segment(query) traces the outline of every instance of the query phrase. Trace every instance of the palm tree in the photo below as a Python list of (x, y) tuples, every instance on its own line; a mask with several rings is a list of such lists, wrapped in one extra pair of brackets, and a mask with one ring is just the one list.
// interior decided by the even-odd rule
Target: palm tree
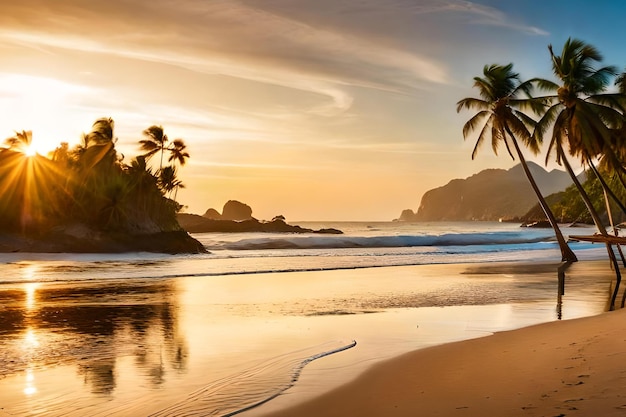
[(90, 142), (97, 144), (108, 144), (112, 142), (116, 142), (116, 140), (113, 133), (114, 129), (114, 122), (112, 118), (100, 118), (93, 123), (91, 132), (88, 134)]
[(168, 137), (164, 133), (162, 126), (153, 125), (143, 131), (143, 133), (147, 138), (139, 141), (141, 146), (141, 150), (145, 151), (144, 157), (148, 159), (160, 151), (161, 155), (159, 170), (161, 170), (163, 166), (163, 155), (168, 143)]
[(563, 48), (561, 56), (555, 56), (551, 45), (548, 47), (551, 55), (553, 71), (562, 84), (560, 85), (551, 81), (540, 79), (534, 79), (540, 89), (557, 92), (551, 98), (554, 104), (548, 108), (538, 122), (534, 133), (535, 137), (542, 137), (551, 126), (553, 131), (546, 158), (546, 162), (555, 151), (559, 164), (565, 155), (564, 144), (568, 145), (570, 155), (579, 158), (583, 164), (590, 166), (594, 170), (593, 160), (600, 157), (614, 170), (624, 172), (621, 155), (615, 144), (615, 131), (623, 125), (623, 107), (624, 95), (620, 93), (609, 94), (605, 93), (611, 77), (616, 74), (616, 69), (610, 65), (597, 69), (592, 65), (602, 61), (602, 56), (594, 47), (576, 39), (568, 39)]
[(27, 153), (31, 145), (32, 141), (32, 131), (24, 131), (20, 132), (15, 132), (15, 136), (6, 139), (5, 144), (9, 146), (9, 149), (17, 151), (21, 153)]
[[(518, 138), (536, 154), (539, 150), (539, 146), (541, 142), (533, 139), (528, 127), (534, 125), (534, 120), (516, 108), (529, 108), (538, 112), (543, 105), (543, 101), (530, 98), (530, 84), (521, 82), (518, 74), (512, 71), (513, 63), (504, 66), (495, 64), (490, 66), (485, 66), (483, 72), (484, 77), (474, 77), (474, 85), (478, 90), (481, 98), (467, 98), (460, 100), (457, 104), (457, 113), (465, 108), (469, 110), (476, 109), (480, 110), (463, 126), (463, 134), (465, 138), (484, 121), (483, 125), (472, 153), (473, 160), (479, 148), (490, 135), (492, 148), (496, 154), (500, 144), (504, 144), (510, 156), (514, 159), (510, 145), (512, 144), (530, 184), (537, 196), (540, 205), (553, 228), (560, 248), (563, 262), (576, 262), (577, 258), (565, 240), (559, 228), (555, 217), (541, 193), (531, 173), (518, 143)], [(528, 98), (517, 98), (521, 93), (525, 93)]]
[(177, 193), (178, 188), (185, 188), (184, 184), (177, 177), (176, 168), (173, 166), (166, 166), (160, 171), (159, 178), (159, 187), (163, 190), (164, 194), (170, 194), (175, 189)]
[(89, 170), (93, 169), (96, 165), (100, 165), (106, 168), (110, 168), (118, 162), (118, 158), (115, 149), (115, 144), (117, 140), (114, 136), (114, 121), (110, 118), (102, 118), (93, 123), (91, 132), (82, 135), (83, 144), (77, 147), (77, 155), (80, 159), (79, 163)]
[(167, 149), (168, 149), (170, 153), (170, 157), (168, 158), (168, 162), (178, 162), (181, 166), (185, 165), (186, 161), (190, 156), (186, 149), (186, 145), (182, 139), (175, 139), (172, 143)]
[[(608, 164), (617, 170), (624, 170), (618, 153), (614, 147), (615, 129), (620, 128), (623, 120), (621, 102), (624, 97), (620, 94), (610, 94), (604, 93), (610, 80), (616, 73), (616, 69), (611, 66), (595, 68), (594, 64), (601, 62), (602, 57), (596, 48), (579, 40), (570, 38), (566, 41), (560, 56), (555, 55), (551, 45), (548, 47), (551, 57), (553, 72), (562, 84), (540, 79), (534, 80), (540, 89), (556, 91), (556, 95), (550, 98), (555, 102), (545, 112), (537, 124), (533, 136), (537, 139), (541, 137), (552, 127), (552, 136), (547, 150), (546, 163), (554, 151), (558, 163), (564, 165), (581, 196), (599, 232), (604, 236), (608, 234), (598, 213), (574, 172), (565, 152), (565, 144), (569, 149), (570, 155), (579, 158), (583, 164), (591, 166), (598, 177), (606, 194), (608, 187), (593, 164), (593, 159), (603, 156)], [(611, 244), (607, 242), (606, 246), (617, 275), (617, 287), (621, 279), (619, 268)], [(617, 288), (610, 303), (612, 307), (617, 293)], [(615, 194), (609, 191), (614, 198)]]

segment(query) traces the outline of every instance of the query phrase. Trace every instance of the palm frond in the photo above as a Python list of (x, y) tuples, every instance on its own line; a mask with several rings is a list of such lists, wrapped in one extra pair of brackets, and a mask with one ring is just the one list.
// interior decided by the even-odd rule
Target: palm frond
[(612, 66), (604, 67), (594, 71), (592, 67), (588, 69), (588, 73), (583, 76), (581, 80), (580, 93), (587, 95), (597, 94), (605, 90), (610, 83), (610, 81), (617, 73), (617, 68)]
[(481, 131), (478, 137), (472, 152), (471, 158), (474, 160), (477, 154), (479, 148), (481, 147), (485, 140), (492, 124), (493, 115), (491, 115), (486, 122)]
[(490, 112), (486, 110), (482, 110), (465, 123), (463, 127), (463, 137), (466, 138), (471, 132), (475, 130), (476, 126), (486, 117), (489, 116)]
[(558, 90), (559, 86), (559, 85), (552, 81), (540, 78), (534, 78), (530, 80), (527, 82), (532, 82), (535, 86), (538, 89), (542, 91), (554, 91)]
[[(559, 147), (565, 138), (567, 134), (567, 123), (569, 115), (568, 115), (567, 111), (564, 110), (554, 114), (557, 116), (554, 120), (553, 129), (550, 142), (547, 148), (546, 153), (546, 164), (549, 162), (551, 154), (554, 151)], [(556, 161), (560, 164), (560, 156), (557, 151)]]
[(557, 103), (546, 110), (542, 117), (536, 122), (533, 135), (538, 139), (543, 137), (547, 131), (554, 122), (557, 117), (564, 107), (559, 103)]
[(616, 77), (615, 82), (615, 84), (618, 88), (620, 93), (622, 94), (626, 94), (626, 72), (622, 72)]
[(522, 110), (529, 109), (533, 111), (536, 115), (542, 114), (551, 103), (551, 99), (548, 97), (540, 97), (536, 98), (530, 97), (532, 98), (518, 99), (509, 99), (509, 106), (513, 108)]
[[(512, 130), (522, 141), (525, 147), (529, 148), (534, 155), (536, 155), (540, 152), (540, 148), (543, 141), (542, 136), (536, 137), (533, 135), (535, 127), (537, 123), (534, 119), (521, 112), (515, 112), (515, 117), (510, 120), (510, 125)], [(530, 129), (534, 129), (531, 134)]]
[(626, 112), (626, 95), (619, 93), (605, 93), (601, 94), (591, 95), (584, 100), (586, 101), (598, 104), (615, 109), (619, 110), (622, 114), (623, 117)]
[(489, 104), (487, 101), (475, 98), (466, 98), (457, 102), (457, 110), (456, 108), (457, 113), (464, 109), (472, 110), (473, 109), (489, 109)]

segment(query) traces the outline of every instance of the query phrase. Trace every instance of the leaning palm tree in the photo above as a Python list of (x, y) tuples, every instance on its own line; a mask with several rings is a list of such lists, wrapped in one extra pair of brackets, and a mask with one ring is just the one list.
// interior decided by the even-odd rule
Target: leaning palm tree
[[(513, 63), (504, 66), (495, 64), (490, 66), (485, 66), (483, 72), (484, 77), (474, 77), (474, 85), (478, 90), (481, 98), (467, 98), (460, 100), (457, 104), (457, 112), (466, 109), (470, 110), (475, 109), (480, 110), (463, 126), (463, 134), (465, 138), (480, 125), (484, 122), (472, 153), (472, 159), (474, 159), (480, 146), (490, 137), (493, 151), (497, 154), (498, 147), (503, 143), (512, 159), (511, 145), (513, 146), (530, 184), (537, 196), (540, 205), (554, 230), (561, 252), (562, 260), (568, 262), (574, 262), (578, 259), (565, 240), (559, 228), (555, 217), (541, 193), (531, 173), (525, 158), (518, 143), (518, 138), (534, 153), (538, 153), (541, 142), (533, 139), (528, 126), (534, 126), (534, 121), (519, 109), (529, 108), (538, 112), (544, 103), (540, 100), (530, 98), (531, 85), (520, 81), (519, 74), (512, 71)], [(519, 98), (521, 93), (526, 94), (525, 98)]]
[[(534, 80), (540, 89), (557, 92), (551, 98), (553, 102), (536, 125), (534, 137), (541, 137), (552, 127), (552, 134), (546, 157), (547, 162), (555, 152), (557, 163), (562, 162), (572, 175), (565, 151), (566, 146), (571, 156), (578, 158), (583, 164), (591, 167), (595, 174), (599, 175), (593, 160), (601, 157), (607, 166), (617, 171), (624, 171), (621, 154), (615, 143), (615, 133), (623, 124), (623, 103), (624, 95), (620, 93), (605, 93), (611, 77), (615, 75), (616, 69), (610, 66), (595, 69), (593, 64), (601, 62), (602, 56), (594, 47), (576, 39), (567, 39), (560, 56), (555, 55), (551, 45), (549, 47), (554, 75), (561, 81), (561, 85), (548, 80), (538, 79)], [(602, 187), (606, 187), (606, 182), (601, 178)], [(592, 217), (598, 215), (592, 212)], [(615, 201), (621, 206), (621, 202)]]
[[(596, 48), (577, 39), (567, 39), (560, 56), (555, 55), (551, 45), (548, 47), (551, 57), (553, 72), (562, 85), (547, 80), (539, 79), (533, 80), (540, 89), (556, 91), (556, 95), (551, 97), (554, 104), (548, 108), (537, 124), (533, 136), (537, 139), (541, 137), (552, 127), (552, 133), (546, 157), (546, 163), (554, 152), (558, 163), (564, 165), (581, 196), (599, 232), (606, 237), (608, 233), (598, 213), (574, 172), (566, 154), (566, 146), (571, 156), (576, 157), (585, 165), (590, 166), (599, 178), (604, 191), (608, 194), (607, 185), (593, 164), (594, 159), (601, 157), (612, 167), (617, 170), (623, 170), (619, 152), (614, 147), (616, 129), (621, 128), (623, 120), (622, 95), (604, 93), (610, 80), (616, 73), (616, 69), (611, 66), (595, 68), (595, 64), (601, 62), (602, 57)], [(621, 278), (616, 258), (610, 243), (606, 242), (607, 250), (617, 276), (617, 286), (611, 302), (613, 306)], [(615, 193), (609, 192), (615, 199)]]
[(160, 171), (163, 167), (163, 155), (166, 148), (167, 148), (168, 138), (163, 129), (162, 126), (153, 125), (143, 131), (143, 135), (147, 138), (139, 141), (141, 149), (146, 152), (142, 155), (148, 159), (160, 151), (161, 154), (159, 168)]

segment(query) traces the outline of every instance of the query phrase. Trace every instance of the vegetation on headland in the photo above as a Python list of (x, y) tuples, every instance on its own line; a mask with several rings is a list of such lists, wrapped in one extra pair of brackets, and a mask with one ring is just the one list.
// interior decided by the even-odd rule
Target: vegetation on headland
[[(548, 46), (555, 81), (538, 78), (522, 81), (517, 73), (513, 72), (513, 64), (503, 65), (493, 64), (484, 67), (483, 77), (474, 77), (474, 86), (478, 89), (480, 98), (464, 98), (457, 103), (457, 111), (464, 109), (479, 111), (464, 124), (463, 133), (466, 138), (473, 130), (480, 130), (472, 155), (473, 159), (482, 144), (490, 139), (493, 151), (497, 153), (499, 147), (503, 145), (514, 160), (513, 148), (520, 161), (530, 183), (536, 192), (540, 206), (553, 228), (560, 247), (563, 261), (572, 262), (578, 260), (561, 233), (555, 215), (538, 188), (528, 168), (520, 143), (536, 155), (540, 152), (545, 135), (549, 138), (546, 155), (546, 163), (552, 158), (569, 173), (578, 194), (600, 234), (606, 238), (609, 232), (594, 203), (591, 187), (585, 188), (577, 178), (572, 168), (570, 158), (574, 158), (593, 173), (602, 191), (602, 196), (611, 222), (611, 203), (626, 214), (626, 205), (623, 198), (626, 182), (626, 72), (620, 74), (615, 66), (600, 66), (603, 57), (595, 47), (577, 39), (569, 39), (565, 43), (559, 56), (555, 53), (552, 46)], [(613, 306), (621, 278), (613, 246), (606, 240), (606, 248), (616, 273), (617, 283), (611, 302)], [(548, 95), (534, 95), (535, 90), (552, 93)], [(622, 261), (626, 264), (623, 254), (618, 246)], [(617, 233), (617, 229), (613, 227), (612, 233)], [(614, 91), (608, 91), (613, 85)]]
[[(562, 191), (546, 196), (549, 205), (560, 223), (572, 223), (593, 224), (593, 220), (576, 186), (573, 184)], [(613, 201), (609, 199), (609, 204), (610, 210), (607, 210), (601, 183), (593, 174), (588, 174), (587, 179), (582, 185), (589, 197), (604, 224), (611, 224), (611, 220), (616, 226), (626, 222), (626, 213), (622, 212), (618, 205)], [(527, 212), (521, 219), (525, 221), (533, 221), (540, 220), (543, 213), (538, 205)], [(609, 182), (617, 196), (622, 201), (626, 201), (626, 189), (616, 184), (611, 184), (617, 180), (614, 178), (609, 178)], [(609, 218), (609, 213), (612, 218)]]
[[(0, 148), (0, 229), (2, 235), (0, 250), (91, 252), (114, 252), (132, 250), (145, 250), (165, 252), (199, 252), (205, 249), (179, 226), (175, 215), (182, 207), (175, 200), (177, 190), (184, 186), (177, 176), (177, 166), (183, 165), (189, 157), (183, 140), (177, 139), (170, 143), (161, 126), (152, 126), (144, 131), (145, 139), (140, 142), (144, 154), (136, 156), (127, 164), (123, 156), (116, 151), (113, 119), (103, 117), (94, 123), (91, 132), (82, 135), (81, 142), (71, 149), (65, 141), (47, 156), (29, 153), (33, 134), (29, 131), (18, 132), (5, 141), (5, 147)], [(156, 170), (150, 166), (149, 159), (156, 155), (161, 159)], [(164, 157), (170, 165), (163, 165)]]

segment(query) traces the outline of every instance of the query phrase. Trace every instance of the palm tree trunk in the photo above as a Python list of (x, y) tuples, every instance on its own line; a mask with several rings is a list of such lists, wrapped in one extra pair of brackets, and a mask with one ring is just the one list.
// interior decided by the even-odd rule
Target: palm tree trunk
[[(614, 235), (618, 237), (618, 231), (615, 227), (613, 220), (612, 212), (610, 204), (609, 197), (618, 205), (624, 214), (626, 214), (626, 209), (619, 199), (617, 197), (601, 175), (599, 171), (590, 159), (588, 162), (596, 177), (599, 181), (602, 187), (607, 213), (612, 230)], [(616, 244), (617, 249), (623, 264), (626, 268), (626, 259), (620, 245)]]
[[(626, 214), (626, 208), (606, 182), (593, 162), (589, 159), (588, 163), (601, 185), (605, 194), (608, 193), (612, 200), (617, 204), (624, 214)], [(607, 208), (608, 211), (608, 205)]]
[(562, 255), (562, 261), (570, 263), (578, 260), (576, 256), (567, 243), (559, 227), (556, 219), (550, 208), (538, 187), (528, 167), (527, 163), (513, 134), (507, 125), (505, 125), (506, 131), (510, 137), (514, 146), (528, 180), (536, 195), (542, 209), (553, 229)]
[[(593, 205), (589, 197), (576, 176), (560, 144), (557, 144), (557, 152), (565, 167), (576, 187), (596, 226), (601, 234), (606, 237), (608, 233), (601, 221), (598, 214)], [(607, 242), (605, 243), (608, 254), (616, 275), (616, 284), (610, 302), (610, 310), (614, 309), (615, 302), (621, 281), (621, 274), (617, 260), (611, 244)]]

